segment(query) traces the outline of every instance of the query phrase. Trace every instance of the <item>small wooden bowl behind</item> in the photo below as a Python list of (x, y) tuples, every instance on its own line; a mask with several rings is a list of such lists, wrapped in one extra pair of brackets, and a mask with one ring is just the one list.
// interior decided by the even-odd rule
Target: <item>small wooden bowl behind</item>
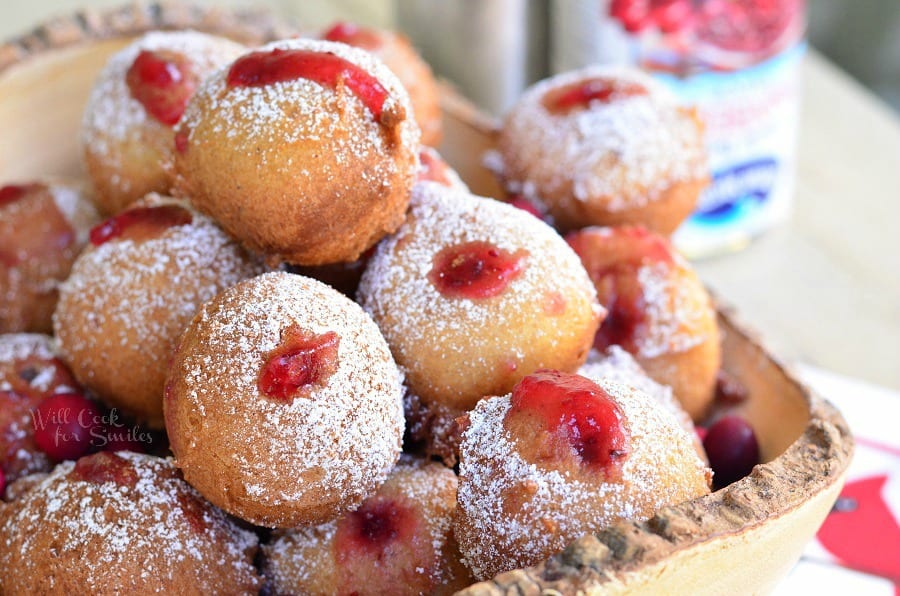
[[(797, 561), (806, 542), (814, 535), (838, 496), (852, 455), (853, 442), (843, 417), (829, 404), (804, 387), (727, 312), (720, 312), (725, 368), (747, 387), (750, 397), (739, 409), (758, 432), (764, 462), (749, 477), (713, 494), (662, 510), (648, 522), (619, 524), (575, 542), (567, 550), (536, 567), (509, 572), (469, 588), (467, 594), (546, 594), (575, 592), (721, 594), (770, 591)], [(222, 34), (253, 44), (293, 34), (292, 30), (265, 16), (241, 14), (191, 6), (157, 4), (102, 13), (86, 13), (53, 22), (24, 37), (0, 46), (0, 184), (47, 176), (79, 176), (81, 171), (78, 135), (82, 110), (94, 78), (110, 54), (124, 46), (137, 34), (152, 29), (192, 28)], [(501, 196), (495, 180), (480, 164), (481, 155), (495, 144), (494, 124), (451, 90), (444, 90), (444, 142), (439, 150), (478, 194)]]

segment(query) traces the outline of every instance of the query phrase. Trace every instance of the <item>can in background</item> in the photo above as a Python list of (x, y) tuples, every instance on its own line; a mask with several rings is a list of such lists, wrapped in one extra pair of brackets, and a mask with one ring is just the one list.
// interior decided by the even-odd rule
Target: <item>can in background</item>
[(702, 196), (694, 215), (675, 233), (674, 242), (688, 257), (700, 257), (744, 248), (751, 238), (788, 218), (793, 197), (796, 140), (800, 89), (800, 66), (805, 47), (806, 2), (802, 0), (552, 0), (550, 66), (554, 74), (594, 63), (630, 64), (641, 67), (669, 85), (685, 103), (697, 106), (706, 124), (706, 141), (714, 180)]
[(412, 41), (437, 74), (454, 82), (468, 98), (495, 115), (500, 115), (514, 103), (528, 85), (547, 75), (547, 4), (545, 0), (395, 0), (396, 24)]

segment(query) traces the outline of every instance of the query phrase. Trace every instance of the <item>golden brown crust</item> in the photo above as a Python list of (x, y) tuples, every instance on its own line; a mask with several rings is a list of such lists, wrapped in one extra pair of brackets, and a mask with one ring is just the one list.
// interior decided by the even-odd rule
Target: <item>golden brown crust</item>
[[(361, 281), (358, 297), (382, 330), (407, 378), (409, 389), (427, 405), (436, 403), (452, 411), (468, 411), (482, 396), (506, 394), (521, 378), (541, 367), (573, 371), (585, 361), (601, 314), (591, 283), (574, 253), (553, 230), (529, 214), (505, 204), (432, 183), (422, 183), (416, 186), (411, 214), (399, 232), (380, 244)], [(522, 251), (524, 268), (499, 294), (485, 299), (443, 295), (429, 276), (436, 256), (443, 250), (474, 242), (487, 242), (510, 254)]]
[[(452, 536), (451, 522), (456, 506), (457, 478), (451, 469), (404, 456), (378, 491), (361, 505), (361, 513), (349, 513), (321, 526), (277, 532), (270, 543), (263, 547), (264, 572), (276, 594), (425, 594), (450, 594), (470, 584), (472, 579), (459, 560), (458, 549)], [(361, 520), (374, 520), (371, 534), (359, 533)]]
[(98, 219), (97, 213), (78, 187), (54, 183), (25, 185), (26, 195), (10, 204), (0, 206), (0, 333), (24, 332), (50, 333), (52, 329), (52, 316), (58, 300), (58, 285), (69, 276), (72, 265), (87, 240), (87, 231)]
[[(165, 414), (171, 448), (186, 479), (213, 503), (232, 514), (258, 525), (284, 528), (323, 523), (358, 505), (382, 483), (399, 456), (403, 429), (400, 376), (385, 343), (374, 324), (356, 304), (321, 282), (288, 273), (268, 273), (238, 284), (206, 303), (185, 331), (173, 358), (166, 387)], [(306, 395), (277, 400), (260, 390), (259, 379), (272, 351), (281, 344), (285, 329), (296, 326), (313, 334), (336, 333), (338, 343), (335, 372)]]
[[(176, 341), (200, 305), (227, 287), (261, 271), (261, 265), (207, 218), (194, 211), (191, 224), (174, 226), (147, 240), (135, 241), (125, 238), (114, 238), (98, 246), (91, 246), (78, 257), (68, 280), (62, 286), (58, 307), (54, 316), (54, 326), (61, 354), (78, 380), (110, 406), (119, 408), (155, 429), (163, 428), (162, 398), (167, 367)], [(150, 195), (137, 206), (177, 205), (187, 209), (187, 205), (159, 195)]]
[(43, 594), (75, 592), (109, 595), (126, 593), (229, 594), (257, 594), (261, 582), (252, 563), (258, 540), (251, 532), (239, 529), (222, 513), (208, 504), (180, 478), (170, 461), (126, 452), (118, 454), (101, 453), (81, 459), (79, 463), (65, 462), (44, 478), (26, 478), (32, 487), (19, 491), (17, 499), (8, 504), (0, 516), (0, 564), (4, 571), (0, 584), (3, 593)]
[[(278, 47), (332, 52), (377, 76), (390, 94), (381, 122), (374, 120), (370, 111), (343, 85), (333, 90), (303, 79), (258, 87), (228, 87), (224, 70), (205, 82), (189, 105), (178, 130), (186, 138), (184, 151), (176, 151), (177, 188), (250, 248), (297, 265), (319, 265), (356, 260), (368, 248), (401, 225), (418, 168), (418, 128), (410, 114), (408, 98), (394, 75), (365, 51), (342, 44), (307, 40), (278, 41)], [(262, 101), (267, 109), (257, 109)]]

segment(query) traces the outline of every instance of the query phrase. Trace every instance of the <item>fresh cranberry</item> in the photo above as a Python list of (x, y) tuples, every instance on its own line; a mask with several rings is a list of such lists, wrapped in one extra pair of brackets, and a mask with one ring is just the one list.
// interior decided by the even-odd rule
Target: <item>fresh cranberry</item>
[(622, 25), (624, 29), (630, 33), (638, 33), (645, 29), (651, 24), (650, 11), (650, 0), (612, 0), (610, 4), (609, 14), (613, 18), (619, 21)]
[(599, 385), (581, 375), (549, 370), (543, 370), (525, 377), (513, 389), (508, 419), (522, 413), (530, 413), (540, 417), (544, 430), (566, 441), (579, 457), (583, 465), (612, 475), (616, 473), (629, 452), (627, 432), (622, 423), (623, 415), (619, 407)]
[(281, 82), (299, 79), (307, 79), (335, 90), (340, 85), (345, 85), (369, 110), (376, 121), (381, 121), (384, 107), (389, 95), (387, 91), (376, 78), (358, 66), (331, 53), (297, 49), (292, 50), (274, 49), (267, 51), (258, 51), (247, 54), (233, 63), (227, 75), (227, 86), (232, 87), (259, 87)]
[(103, 429), (100, 422), (101, 412), (96, 403), (82, 395), (74, 393), (59, 393), (49, 397), (40, 403), (32, 412), (32, 418), (34, 430), (34, 439), (39, 449), (55, 460), (75, 460), (89, 452), (92, 447), (92, 442)]
[(112, 239), (119, 238), (141, 241), (157, 237), (171, 227), (191, 224), (193, 218), (191, 213), (182, 207), (175, 205), (162, 205), (154, 207), (139, 207), (128, 210), (117, 215), (94, 227), (90, 232), (90, 241), (95, 246), (99, 246)]
[(340, 338), (335, 332), (331, 331), (318, 335), (307, 332), (293, 325), (285, 331), (281, 345), (269, 356), (260, 373), (258, 387), (262, 394), (273, 399), (290, 403), (298, 396), (304, 396), (304, 391), (315, 385), (323, 385), (336, 370), (338, 365), (338, 350)]
[(322, 38), (329, 41), (339, 42), (369, 50), (374, 50), (378, 48), (382, 45), (381, 39), (376, 31), (348, 22), (339, 22), (335, 24), (324, 33)]
[(693, 11), (693, 6), (691, 0), (653, 0), (652, 5), (650, 18), (662, 33), (674, 33), (688, 28), (691, 22)]
[(137, 473), (132, 463), (111, 452), (97, 452), (99, 453), (79, 458), (72, 471), (72, 476), (75, 480), (97, 484), (113, 483), (125, 487), (133, 487), (137, 484), (138, 478)]
[(435, 255), (432, 268), (428, 275), (430, 281), (441, 294), (448, 297), (460, 297), (472, 299), (481, 299), (493, 297), (502, 293), (510, 283), (524, 271), (525, 267), (524, 261), (527, 251), (521, 250), (512, 253), (485, 241), (474, 241), (446, 247)]
[(646, 87), (637, 83), (603, 78), (594, 78), (583, 81), (551, 91), (544, 100), (545, 107), (553, 113), (566, 113), (574, 109), (586, 107), (594, 103), (612, 103), (630, 97), (648, 94)]
[(31, 187), (19, 185), (7, 185), (0, 188), (0, 208), (6, 205), (17, 201), (24, 197), (29, 191)]
[(142, 50), (138, 55), (127, 72), (126, 81), (132, 97), (139, 102), (152, 117), (168, 126), (173, 126), (180, 119), (189, 100), (196, 90), (197, 79), (187, 58), (175, 52)]
[(760, 463), (758, 443), (753, 429), (743, 418), (733, 415), (728, 415), (721, 418), (710, 427), (703, 442), (711, 467), (714, 472), (714, 479), (717, 487), (724, 487), (748, 475), (752, 470), (754, 466)]
[(395, 500), (375, 498), (368, 499), (358, 510), (346, 515), (339, 523), (335, 543), (342, 556), (348, 558), (358, 554), (376, 556), (396, 541), (405, 541), (414, 533), (417, 522), (417, 518), (408, 506)]

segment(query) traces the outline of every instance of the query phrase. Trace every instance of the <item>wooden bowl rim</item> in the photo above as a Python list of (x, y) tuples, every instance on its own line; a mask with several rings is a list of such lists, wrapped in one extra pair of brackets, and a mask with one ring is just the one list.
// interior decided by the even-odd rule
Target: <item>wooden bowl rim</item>
[[(621, 522), (574, 542), (563, 552), (534, 567), (511, 571), (467, 588), (463, 593), (491, 594), (569, 590), (597, 586), (645, 566), (655, 564), (680, 551), (760, 526), (772, 517), (784, 516), (843, 479), (853, 454), (853, 440), (844, 418), (832, 405), (803, 385), (784, 363), (765, 349), (757, 335), (737, 319), (732, 309), (719, 306), (719, 316), (724, 325), (772, 363), (779, 373), (798, 388), (809, 409), (809, 418), (803, 433), (779, 457), (756, 467), (750, 476), (706, 496), (664, 509), (645, 522)], [(53, 19), (25, 34), (0, 44), (0, 74), (42, 53), (96, 41), (133, 36), (155, 29), (193, 29), (225, 36), (253, 45), (296, 35), (299, 28), (267, 11), (226, 9), (175, 2), (138, 3), (107, 10), (84, 10), (69, 16)], [(496, 137), (497, 122), (483, 115), (450, 87), (443, 85), (442, 108), (462, 117), (483, 134)]]

